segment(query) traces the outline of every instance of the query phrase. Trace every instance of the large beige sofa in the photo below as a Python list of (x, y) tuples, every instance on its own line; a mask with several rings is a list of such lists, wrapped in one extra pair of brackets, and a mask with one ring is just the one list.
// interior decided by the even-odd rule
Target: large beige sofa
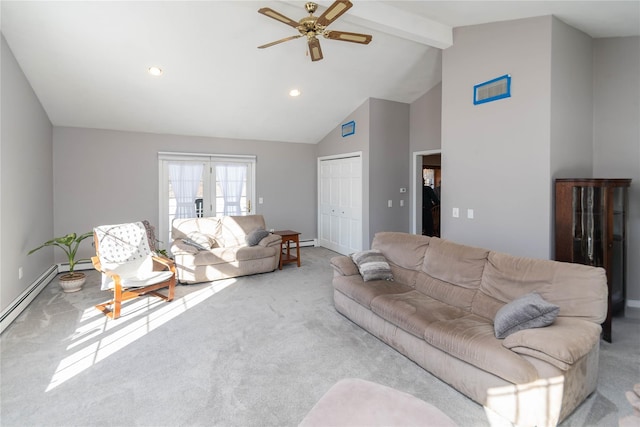
[[(278, 267), (281, 247), (281, 236), (265, 232), (265, 222), (262, 215), (249, 215), (247, 216), (233, 216), (174, 219), (172, 223), (172, 241), (170, 250), (174, 258), (179, 282), (188, 284), (211, 281), (234, 277), (274, 271)], [(247, 243), (247, 237), (259, 229), (268, 235), (251, 246)]]
[[(392, 232), (375, 234), (371, 248), (384, 254), (393, 275), (393, 280), (364, 281), (351, 257), (341, 256), (332, 258), (335, 308), (342, 314), (465, 395), (489, 409), (488, 414), (498, 415), (520, 426), (552, 426), (564, 419), (596, 388), (601, 327), (607, 311), (607, 290), (605, 272), (600, 268), (513, 256), (484, 249), (461, 245), (443, 239)], [(501, 339), (496, 338), (493, 321), (500, 309), (510, 302), (533, 291), (537, 292), (546, 302), (559, 306), (557, 317), (550, 326), (521, 330)]]

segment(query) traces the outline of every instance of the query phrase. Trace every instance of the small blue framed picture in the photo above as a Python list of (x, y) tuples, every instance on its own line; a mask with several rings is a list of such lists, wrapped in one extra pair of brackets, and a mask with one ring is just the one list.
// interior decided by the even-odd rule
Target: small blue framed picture
[(347, 137), (347, 136), (355, 134), (355, 125), (356, 127), (355, 121), (349, 121), (351, 122), (344, 123), (342, 126), (342, 137)]
[(508, 73), (504, 75), (474, 86), (474, 97), (473, 101), (474, 105), (485, 103), (509, 97), (511, 96), (511, 77)]

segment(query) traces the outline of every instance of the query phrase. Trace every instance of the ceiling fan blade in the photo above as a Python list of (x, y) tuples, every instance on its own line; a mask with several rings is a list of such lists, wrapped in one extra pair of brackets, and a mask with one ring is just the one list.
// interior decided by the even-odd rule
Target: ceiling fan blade
[(269, 8), (262, 8), (257, 11), (266, 16), (296, 28), (300, 25), (298, 22), (291, 19)]
[(372, 36), (367, 34), (354, 33), (341, 31), (325, 31), (323, 34), (325, 38), (335, 40), (346, 41), (356, 43), (365, 44), (369, 44), (372, 40)]
[(308, 45), (309, 47), (309, 51), (311, 58), (312, 61), (317, 61), (323, 59), (322, 51), (321, 49), (319, 40), (317, 38), (313, 37), (313, 38), (309, 39)]
[(303, 36), (300, 34), (298, 35), (290, 36), (264, 45), (258, 46), (259, 49), (267, 48), (290, 40), (296, 39)]
[(333, 22), (354, 5), (349, 0), (336, 0), (332, 5), (327, 8), (321, 16), (317, 19), (316, 24), (325, 27), (329, 25)]

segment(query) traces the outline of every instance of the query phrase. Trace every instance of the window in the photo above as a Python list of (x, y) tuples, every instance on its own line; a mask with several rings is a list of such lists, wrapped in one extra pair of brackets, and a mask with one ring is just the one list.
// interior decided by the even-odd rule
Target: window
[(181, 218), (235, 215), (246, 215), (252, 213), (252, 201), (255, 197), (255, 172), (256, 156), (213, 155), (170, 153), (159, 153), (159, 187), (160, 191), (159, 224), (159, 231), (158, 235), (163, 247), (168, 248), (171, 240), (171, 224), (174, 218)]

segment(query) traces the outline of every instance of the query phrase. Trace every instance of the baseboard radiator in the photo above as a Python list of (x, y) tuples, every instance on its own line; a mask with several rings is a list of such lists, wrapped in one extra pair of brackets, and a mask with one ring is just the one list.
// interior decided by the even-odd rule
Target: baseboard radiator
[[(70, 271), (68, 263), (62, 263), (60, 264), (55, 264), (50, 267), (40, 276), (17, 298), (4, 310), (0, 314), (0, 333), (2, 333), (22, 312), (50, 282), (54, 279), (57, 274)], [(75, 271), (88, 270), (93, 268), (91, 262), (80, 262), (75, 267)]]
[(0, 314), (0, 332), (1, 334), (31, 302), (58, 273), (58, 265), (53, 265), (48, 269), (34, 282)]

